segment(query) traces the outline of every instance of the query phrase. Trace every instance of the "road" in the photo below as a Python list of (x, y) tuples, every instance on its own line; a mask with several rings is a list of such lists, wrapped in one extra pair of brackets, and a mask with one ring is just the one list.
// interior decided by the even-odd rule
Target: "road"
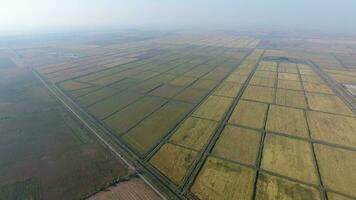
[(135, 166), (134, 166), (126, 159), (108, 142), (84, 119), (69, 105), (67, 103), (61, 96), (57, 94), (57, 93), (52, 87), (48, 85), (46, 81), (44, 81), (42, 77), (33, 69), (32, 70), (33, 73), (41, 82), (58, 100), (74, 115), (100, 140), (104, 145), (112, 151), (112, 153), (125, 163), (129, 168), (130, 169), (136, 172), (137, 176), (145, 182), (161, 199), (166, 200), (167, 198), (150, 183), (136, 168)]

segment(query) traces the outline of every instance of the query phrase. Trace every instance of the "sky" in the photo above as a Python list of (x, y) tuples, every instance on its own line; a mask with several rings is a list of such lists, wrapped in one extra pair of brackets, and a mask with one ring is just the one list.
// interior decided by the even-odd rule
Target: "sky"
[(191, 29), (237, 29), (244, 28), (248, 29), (287, 30), (317, 30), (344, 33), (356, 33), (356, 0), (350, 0), (243, 0), (127, 0), (4, 0), (0, 0), (0, 34), (11, 34), (31, 32), (40, 32), (73, 31), (82, 29), (119, 28), (157, 28), (178, 29), (182, 28)]

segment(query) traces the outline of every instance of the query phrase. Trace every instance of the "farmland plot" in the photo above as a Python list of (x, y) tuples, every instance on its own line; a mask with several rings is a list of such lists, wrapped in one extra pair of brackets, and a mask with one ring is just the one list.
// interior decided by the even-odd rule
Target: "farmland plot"
[(196, 195), (200, 199), (212, 200), (217, 199), (248, 199), (251, 197), (253, 188), (253, 178), (255, 173), (254, 170), (241, 166), (237, 164), (212, 157), (209, 157), (206, 161), (204, 165), (196, 179), (191, 189), (192, 193)]

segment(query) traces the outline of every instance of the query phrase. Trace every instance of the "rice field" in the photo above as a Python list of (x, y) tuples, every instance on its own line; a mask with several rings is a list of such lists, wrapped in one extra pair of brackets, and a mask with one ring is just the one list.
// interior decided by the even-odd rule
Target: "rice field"
[[(356, 121), (355, 112), (347, 96), (340, 94), (340, 87), (335, 84), (352, 83), (354, 78), (340, 70), (322, 69), (328, 77), (320, 73), (318, 68), (306, 58), (295, 57), (284, 50), (262, 49), (243, 49), (228, 47), (214, 46), (219, 41), (226, 45), (225, 40), (209, 41), (204, 37), (199, 42), (185, 38), (177, 38), (174, 44), (170, 44), (170, 49), (161, 54), (84, 75), (57, 83), (59, 87), (109, 131), (115, 139), (123, 143), (133, 158), (141, 164), (153, 180), (161, 183), (180, 198), (195, 199), (258, 199), (264, 200), (307, 199), (316, 200), (351, 199), (356, 198), (354, 187), (356, 178), (351, 166), (355, 166), (356, 138)], [(243, 43), (250, 39), (244, 38), (239, 41)], [(214, 45), (200, 46), (196, 44), (214, 44)], [(186, 46), (193, 43), (198, 46)]]

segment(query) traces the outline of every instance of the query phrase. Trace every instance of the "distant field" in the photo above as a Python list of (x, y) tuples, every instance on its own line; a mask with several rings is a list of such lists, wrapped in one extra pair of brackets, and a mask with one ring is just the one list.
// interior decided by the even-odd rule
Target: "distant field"
[(9, 58), (1, 58), (0, 56), (0, 69), (8, 68), (12, 68), (16, 66), (16, 64)]
[(0, 142), (1, 149), (0, 154), (0, 199), (79, 199), (106, 186), (119, 178), (128, 176), (130, 172), (125, 165), (112, 156), (110, 152), (106, 149), (68, 112), (64, 108), (30, 72), (24, 69), (18, 69), (10, 71), (0, 71)]
[[(194, 35), (172, 36), (155, 41), (162, 46), (161, 52), (126, 63), (72, 77), (67, 77), (54, 83), (101, 125), (107, 128), (115, 141), (120, 141), (129, 154), (143, 165), (145, 173), (178, 196), (190, 199), (256, 199), (260, 200), (289, 199), (356, 199), (354, 188), (356, 175), (352, 169), (356, 156), (356, 121), (355, 100), (343, 86), (343, 84), (354, 84), (356, 59), (341, 53), (334, 49), (335, 57), (329, 58), (323, 54), (332, 50), (313, 46), (306, 41), (299, 46), (286, 41), (273, 45), (273, 41), (266, 41), (250, 37), (219, 36), (198, 36)], [(153, 44), (144, 44), (145, 49), (157, 47)], [(305, 48), (315, 53), (304, 53)], [(131, 52), (129, 46), (125, 51)]]

